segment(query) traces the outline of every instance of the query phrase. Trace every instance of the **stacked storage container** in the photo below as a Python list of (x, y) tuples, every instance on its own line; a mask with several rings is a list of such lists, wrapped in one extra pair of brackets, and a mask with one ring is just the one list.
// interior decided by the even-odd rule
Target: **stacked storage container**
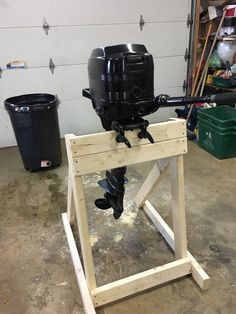
[(199, 146), (201, 147), (219, 159), (224, 159), (234, 157), (236, 156), (236, 109), (226, 106), (219, 106), (214, 108), (201, 110), (198, 115), (199, 135)]

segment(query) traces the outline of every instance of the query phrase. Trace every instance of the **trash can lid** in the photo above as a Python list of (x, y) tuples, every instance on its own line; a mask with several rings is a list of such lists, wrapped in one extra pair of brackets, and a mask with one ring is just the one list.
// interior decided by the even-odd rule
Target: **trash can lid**
[(32, 111), (37, 110), (49, 110), (53, 109), (58, 106), (59, 102), (57, 96), (50, 94), (42, 93), (38, 93), (36, 94), (28, 94), (11, 97), (5, 100), (4, 103), (6, 109), (8, 110), (24, 112)]

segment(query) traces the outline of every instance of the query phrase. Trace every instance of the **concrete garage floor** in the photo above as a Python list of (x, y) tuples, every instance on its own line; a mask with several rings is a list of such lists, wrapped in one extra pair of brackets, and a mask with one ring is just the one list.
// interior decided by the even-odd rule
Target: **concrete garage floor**
[[(60, 215), (66, 209), (66, 191), (67, 163), (64, 149), (64, 160), (60, 168), (46, 172), (28, 173), (23, 169), (17, 148), (0, 149), (0, 314), (62, 314), (66, 313), (79, 314), (84, 312)], [(189, 251), (195, 256), (211, 277), (211, 288), (203, 293), (191, 278), (182, 279), (99, 310), (98, 313), (112, 314), (153, 313), (167, 314), (178, 313), (232, 314), (236, 312), (236, 246), (236, 159), (221, 161), (217, 160), (190, 142), (188, 155), (185, 156), (185, 177)], [(84, 178), (90, 220), (91, 240), (93, 247), (98, 284), (102, 284), (173, 260), (173, 256), (142, 211), (138, 211), (131, 200), (154, 163), (147, 163), (128, 168), (128, 175), (130, 181), (127, 186), (126, 201), (126, 209), (121, 219), (115, 222), (110, 211), (100, 211), (93, 206), (94, 199), (102, 194), (96, 183), (101, 176), (99, 173)], [(167, 222), (171, 225), (170, 187), (167, 173), (158, 188), (152, 194), (150, 198)]]

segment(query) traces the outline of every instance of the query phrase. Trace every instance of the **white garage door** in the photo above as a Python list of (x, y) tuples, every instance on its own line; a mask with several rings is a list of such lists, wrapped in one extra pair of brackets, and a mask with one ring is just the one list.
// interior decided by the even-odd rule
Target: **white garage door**
[[(82, 134), (102, 130), (99, 119), (95, 114), (89, 101), (82, 97), (81, 90), (88, 87), (87, 62), (92, 49), (101, 46), (123, 43), (144, 43), (149, 52), (153, 54), (155, 63), (155, 94), (164, 93), (178, 96), (183, 94), (182, 85), (186, 77), (187, 65), (184, 59), (185, 50), (188, 46), (189, 30), (186, 23), (187, 17), (191, 10), (191, 0), (166, 1), (160, 0), (122, 0), (118, 1), (110, 0), (20, 0), (0, 0), (0, 36), (1, 40), (0, 59), (0, 66), (3, 70), (0, 80), (0, 147), (14, 145), (15, 141), (9, 118), (4, 108), (3, 100), (8, 97), (28, 93), (46, 92), (58, 95), (60, 101), (59, 114), (61, 134), (69, 133)], [(162, 109), (150, 117), (150, 122), (159, 121), (175, 115), (173, 109)], [(14, 60), (26, 61), (27, 69), (6, 70), (6, 64)], [(42, 27), (44, 16), (50, 26), (47, 36)], [(53, 75), (48, 66), (51, 57), (56, 67)], [(139, 20), (141, 13), (145, 22), (142, 32), (139, 26)]]

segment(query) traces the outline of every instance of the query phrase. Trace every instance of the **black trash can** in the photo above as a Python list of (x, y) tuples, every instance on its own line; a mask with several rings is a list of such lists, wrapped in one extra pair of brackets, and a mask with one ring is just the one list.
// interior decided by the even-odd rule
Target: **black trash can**
[(59, 102), (56, 96), (41, 93), (39, 94), (30, 94), (17, 96), (6, 99), (4, 103), (5, 107), (9, 114), (25, 169), (31, 171), (36, 171), (42, 169), (49, 169), (60, 165), (61, 161), (61, 148), (59, 128), (57, 107)]

